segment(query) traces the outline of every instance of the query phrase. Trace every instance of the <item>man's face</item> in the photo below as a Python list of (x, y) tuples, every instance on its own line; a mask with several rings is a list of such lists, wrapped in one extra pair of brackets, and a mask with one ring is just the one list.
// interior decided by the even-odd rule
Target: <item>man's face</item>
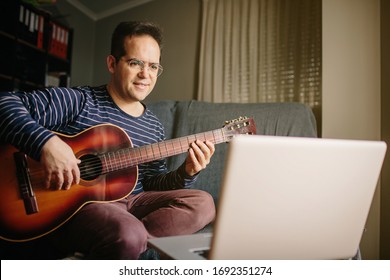
[[(157, 71), (155, 71), (155, 66), (159, 65), (160, 57), (160, 49), (158, 44), (151, 36), (145, 35), (139, 36), (127, 37), (124, 44), (126, 52), (127, 53), (116, 62), (114, 57), (110, 56), (108, 59), (109, 69), (112, 75), (110, 84), (114, 87), (115, 91), (110, 93), (115, 95), (121, 102), (135, 102), (144, 100), (154, 88), (157, 80)], [(144, 67), (140, 66), (136, 61), (143, 63)]]

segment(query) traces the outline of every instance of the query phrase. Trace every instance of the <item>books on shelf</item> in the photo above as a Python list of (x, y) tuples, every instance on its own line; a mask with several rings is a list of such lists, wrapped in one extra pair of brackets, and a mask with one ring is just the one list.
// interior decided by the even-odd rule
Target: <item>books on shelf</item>
[(51, 35), (49, 41), (48, 50), (49, 54), (50, 54), (54, 55), (63, 59), (67, 59), (68, 53), (67, 54), (69, 39), (69, 29), (51, 21), (52, 22), (49, 22), (51, 33)]
[(19, 10), (19, 21), (17, 27), (17, 32), (18, 38), (27, 42), (35, 46), (40, 49), (44, 48), (43, 40), (44, 36), (45, 22), (45, 18), (43, 13), (39, 13), (37, 10), (33, 9), (26, 5), (20, 3)]
[[(68, 49), (70, 29), (51, 20), (44, 13), (34, 8), (20, 2), (19, 9), (19, 19), (17, 27), (17, 35), (19, 39), (35, 46), (40, 49), (43, 49), (47, 47), (48, 53), (57, 57), (64, 59), (68, 59)], [(48, 36), (48, 45), (45, 47), (44, 36)], [(47, 32), (47, 35), (44, 33)]]

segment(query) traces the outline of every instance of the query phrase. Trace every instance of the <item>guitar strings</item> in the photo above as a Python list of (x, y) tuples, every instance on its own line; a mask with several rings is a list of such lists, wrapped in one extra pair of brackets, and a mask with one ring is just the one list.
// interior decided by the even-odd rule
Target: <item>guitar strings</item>
[[(93, 177), (110, 172), (124, 169), (134, 167), (139, 164), (157, 159), (166, 157), (171, 154), (175, 154), (177, 151), (184, 152), (189, 148), (189, 144), (197, 140), (205, 141), (208, 140), (213, 142), (216, 144), (226, 141), (226, 135), (223, 134), (221, 129), (212, 131), (165, 141), (163, 142), (158, 142), (150, 145), (137, 147), (131, 147), (104, 153), (99, 155), (95, 155), (91, 158), (84, 159), (80, 165), (80, 173), (87, 172), (88, 170), (88, 175)], [(40, 170), (31, 170), (30, 175), (33, 177), (44, 174), (42, 169)], [(156, 147), (157, 153), (153, 151), (153, 147)], [(182, 144), (184, 140), (186, 146), (184, 148)], [(179, 143), (181, 147), (173, 145)], [(210, 134), (212, 134), (212, 139), (209, 138)], [(147, 154), (151, 152), (151, 157)], [(163, 145), (165, 149), (161, 149)]]
[[(152, 161), (159, 158), (163, 158), (173, 154), (181, 153), (185, 151), (189, 148), (189, 143), (201, 138), (200, 136), (203, 136), (202, 140), (204, 141), (209, 138), (206, 133), (193, 136), (184, 137), (139, 147), (135, 148), (127, 148), (116, 151), (108, 152), (96, 158), (91, 158), (85, 166), (91, 171), (97, 172), (96, 175), (101, 174), (102, 166), (106, 167), (104, 173), (133, 167), (141, 163)], [(218, 132), (216, 137), (214, 132), (212, 141), (219, 142), (223, 141), (224, 137)], [(180, 144), (180, 146), (175, 146), (175, 142)], [(95, 166), (90, 165), (91, 161)], [(185, 145), (183, 146), (183, 140)]]
[[(213, 134), (212, 139), (215, 143), (219, 143), (225, 140), (222, 133), (214, 131), (214, 132), (205, 133), (180, 138), (157, 143), (150, 145), (134, 148), (124, 149), (117, 151), (109, 152), (99, 157), (102, 161), (94, 159), (90, 159), (95, 162), (95, 172), (100, 172), (103, 160), (104, 161), (105, 173), (123, 169), (133, 167), (141, 163), (152, 161), (159, 158), (163, 158), (173, 154), (185, 152), (189, 147), (189, 143), (190, 143), (196, 140), (201, 140), (205, 141), (210, 138), (211, 133)], [(179, 143), (180, 146), (174, 145)], [(183, 142), (185, 143), (183, 148)]]
[[(233, 131), (237, 129), (241, 130), (244, 126), (247, 134), (253, 134), (253, 128), (248, 128), (254, 124), (246, 123), (236, 124), (235, 128), (228, 128), (225, 126), (221, 129), (220, 129), (179, 138), (156, 143), (149, 145), (137, 147), (130, 147), (115, 151), (108, 152), (93, 156), (82, 160), (82, 166), (80, 163), (80, 173), (83, 177), (83, 172), (91, 172), (85, 176), (91, 176), (96, 178), (101, 175), (109, 172), (134, 167), (138, 164), (177, 154), (177, 151), (184, 152), (189, 148), (190, 143), (199, 140), (205, 141), (209, 140), (217, 144), (229, 141), (231, 136), (235, 134), (241, 134), (246, 133), (242, 131), (239, 133)], [(43, 186), (42, 182), (44, 177), (37, 178), (35, 175), (44, 173), (41, 167), (35, 171), (29, 170), (29, 178), (32, 185), (36, 186), (35, 182), (39, 181), (42, 188)], [(152, 149), (157, 146), (158, 154)], [(185, 149), (183, 148), (182, 141), (185, 141)], [(179, 143), (180, 147), (173, 145)], [(211, 139), (206, 135), (212, 135)], [(160, 149), (164, 145), (165, 149)], [(34, 164), (32, 170), (36, 167)], [(105, 164), (102, 163), (104, 158)], [(163, 156), (163, 152), (165, 152), (165, 156)], [(118, 154), (120, 161), (118, 161)], [(109, 159), (107, 160), (107, 155)]]

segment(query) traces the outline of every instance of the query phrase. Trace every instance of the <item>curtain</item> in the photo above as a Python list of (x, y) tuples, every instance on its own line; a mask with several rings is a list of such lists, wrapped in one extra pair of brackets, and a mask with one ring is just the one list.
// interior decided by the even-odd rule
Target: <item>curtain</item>
[(199, 70), (198, 100), (213, 102), (236, 102), (240, 103), (259, 102), (302, 102), (314, 108), (321, 106), (321, 0), (203, 0), (202, 11), (202, 27)]

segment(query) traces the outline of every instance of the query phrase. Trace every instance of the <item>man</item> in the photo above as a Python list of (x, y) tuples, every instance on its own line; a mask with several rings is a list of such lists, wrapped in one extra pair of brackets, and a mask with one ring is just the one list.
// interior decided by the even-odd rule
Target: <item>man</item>
[[(157, 118), (142, 102), (152, 91), (162, 70), (160, 63), (161, 57), (162, 36), (159, 28), (151, 23), (135, 22), (122, 22), (116, 28), (112, 36), (111, 53), (107, 58), (107, 66), (111, 76), (109, 83), (102, 87), (53, 88), (25, 93), (2, 93), (0, 100), (0, 141), (13, 145), (33, 158), (40, 161), (45, 170), (45, 187), (65, 191), (80, 181), (80, 159), (76, 158), (72, 148), (51, 131), (71, 135), (81, 132), (92, 126), (104, 123), (110, 123), (121, 127), (130, 136), (134, 148), (164, 140), (163, 126)], [(214, 152), (214, 145), (210, 142), (197, 141), (191, 144), (186, 161), (176, 170), (168, 172), (164, 159), (139, 165), (138, 181), (131, 195), (117, 202), (88, 204), (83, 207), (66, 223), (46, 238), (65, 253), (79, 252), (89, 259), (137, 259), (147, 248), (147, 238), (154, 237), (194, 233), (212, 221), (215, 216), (215, 208), (212, 197), (206, 192), (188, 188), (196, 179), (199, 172), (207, 166)]]

